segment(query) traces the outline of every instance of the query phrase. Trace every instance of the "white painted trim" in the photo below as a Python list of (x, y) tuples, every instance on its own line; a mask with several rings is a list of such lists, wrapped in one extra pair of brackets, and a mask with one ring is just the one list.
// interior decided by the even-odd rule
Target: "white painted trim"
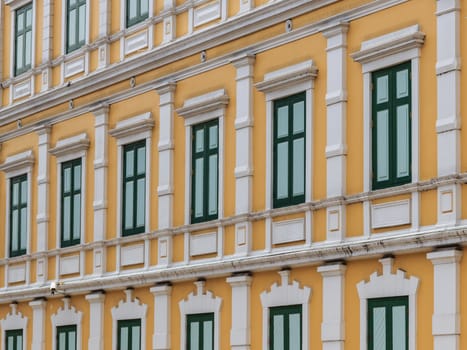
[(279, 272), (281, 279), (281, 285), (274, 283), (269, 290), (263, 291), (260, 295), (261, 302), (263, 310), (262, 315), (262, 349), (269, 349), (269, 309), (273, 307), (291, 305), (296, 305), (298, 304), (302, 306), (302, 340), (301, 349), (309, 349), (309, 332), (310, 328), (309, 323), (309, 302), (312, 291), (310, 287), (306, 287), (300, 288), (299, 282), (294, 280), (291, 285), (289, 284), (290, 270), (283, 270)]
[(248, 275), (239, 275), (226, 278), (226, 282), (230, 284), (232, 293), (231, 302), (232, 312), (232, 317), (230, 335), (230, 344), (233, 349), (249, 349), (251, 341), (251, 332), (250, 328), (251, 320), (251, 297), (250, 299), (251, 289), (252, 277)]
[(193, 27), (197, 27), (221, 18), (221, 5), (220, 0), (216, 0), (193, 8)]
[(61, 326), (72, 325), (76, 325), (77, 330), (76, 341), (76, 350), (82, 350), (82, 322), (83, 312), (75, 310), (77, 309), (70, 305), (72, 298), (66, 297), (61, 300), (63, 300), (64, 306), (59, 308), (56, 313), (51, 316), (52, 328), (52, 350), (57, 348), (56, 342), (57, 336), (57, 327)]
[[(108, 132), (109, 134), (115, 138), (118, 146), (117, 155), (117, 204), (116, 209), (119, 213), (122, 208), (122, 191), (123, 175), (122, 171), (123, 161), (123, 146), (130, 143), (136, 142), (145, 138), (146, 144), (146, 191), (145, 214), (145, 232), (149, 231), (150, 223), (151, 183), (150, 185), (151, 175), (152, 135), (152, 131), (155, 123), (150, 112), (147, 112), (142, 114), (117, 122), (116, 127)], [(121, 237), (122, 233), (121, 222), (121, 215), (117, 214), (117, 236)]]
[(17, 304), (15, 303), (10, 304), (11, 311), (7, 314), (5, 318), (0, 321), (2, 338), (1, 349), (6, 350), (6, 340), (5, 342), (6, 331), (11, 330), (22, 329), (23, 350), (26, 350), (28, 345), (27, 338), (27, 328), (28, 318), (25, 316), (23, 317), (22, 313), (17, 311)]
[(314, 80), (317, 74), (317, 69), (314, 65), (312, 60), (308, 60), (292, 66), (287, 67), (265, 74), (263, 81), (254, 85), (260, 91), (265, 93), (266, 107), (266, 188), (265, 192), (266, 198), (266, 210), (271, 209), (273, 200), (272, 195), (272, 174), (273, 160), (272, 156), (273, 142), (273, 106), (274, 100), (305, 91), (306, 95), (306, 104), (305, 109), (306, 117), (306, 149), (305, 166), (305, 202), (311, 201), (312, 197), (312, 168), (313, 160), (312, 153), (313, 137), (312, 133), (313, 117), (313, 98)]
[(409, 198), (405, 200), (395, 201), (376, 204), (371, 204), (371, 215), (372, 227), (373, 229), (382, 228), (401, 225), (410, 224), (412, 219), (411, 210), (411, 202)]
[(31, 350), (43, 350), (45, 342), (46, 324), (46, 309), (47, 301), (43, 299), (39, 299), (28, 302), (33, 311), (32, 322), (32, 331)]
[(186, 330), (187, 326), (186, 321), (187, 315), (205, 313), (214, 313), (214, 349), (220, 349), (220, 311), (222, 303), (222, 299), (219, 297), (215, 297), (213, 293), (209, 291), (205, 291), (205, 281), (194, 282), (197, 288), (197, 293), (191, 292), (186, 299), (184, 299), (179, 302), (179, 306), (181, 319), (180, 330), (181, 337), (180, 348), (186, 348)]
[(301, 241), (305, 240), (305, 221), (303, 217), (298, 219), (289, 220), (283, 221), (273, 222), (272, 231), (272, 245)]
[(90, 306), (90, 314), (89, 319), (90, 324), (88, 344), (88, 349), (99, 350), (103, 350), (104, 340), (104, 308), (105, 294), (100, 292), (85, 295), (85, 299), (89, 302)]
[(360, 299), (360, 350), (367, 350), (367, 305), (368, 299), (377, 298), (403, 296), (408, 296), (409, 321), (408, 340), (409, 345), (408, 350), (416, 350), (416, 343), (417, 295), (419, 279), (413, 276), (406, 278), (404, 270), (398, 270), (393, 275), (392, 271), (393, 263), (394, 258), (384, 258), (379, 260), (383, 268), (383, 274), (379, 275), (375, 271), (370, 277), (369, 281), (360, 281), (357, 285), (358, 294)]
[(150, 292), (154, 295), (154, 328), (152, 346), (152, 350), (166, 350), (171, 349), (170, 345), (171, 331), (171, 295), (172, 287), (166, 284), (165, 285), (161, 285), (150, 288)]
[(189, 99), (185, 101), (182, 107), (177, 109), (176, 112), (179, 116), (183, 117), (185, 121), (185, 224), (189, 224), (191, 220), (190, 209), (191, 211), (191, 171), (192, 153), (191, 144), (192, 132), (191, 127), (197, 124), (206, 122), (213, 119), (218, 119), (219, 140), (218, 141), (218, 219), (223, 218), (224, 198), (224, 138), (225, 128), (224, 123), (225, 111), (229, 98), (224, 89), (221, 89), (198, 96)]
[(127, 266), (139, 264), (143, 264), (145, 261), (146, 253), (145, 255), (144, 243), (137, 243), (139, 244), (134, 244), (120, 247), (121, 253), (121, 261), (120, 266)]
[(118, 321), (121, 320), (137, 319), (141, 319), (141, 349), (146, 349), (146, 321), (148, 305), (141, 303), (139, 299), (132, 297), (133, 291), (132, 289), (127, 289), (124, 291), (126, 295), (126, 300), (120, 300), (117, 306), (115, 306), (111, 309), (112, 319), (112, 350), (117, 350), (117, 345)]
[(195, 256), (216, 253), (218, 253), (218, 232), (217, 231), (213, 232), (193, 235), (192, 233), (190, 236), (190, 242), (189, 246), (190, 256)]

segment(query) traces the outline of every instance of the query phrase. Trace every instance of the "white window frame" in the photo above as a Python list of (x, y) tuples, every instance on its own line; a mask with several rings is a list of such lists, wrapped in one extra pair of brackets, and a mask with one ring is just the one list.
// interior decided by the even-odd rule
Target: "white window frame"
[(112, 319), (112, 350), (117, 350), (118, 321), (122, 320), (141, 319), (141, 341), (140, 345), (142, 350), (146, 349), (146, 320), (148, 305), (141, 303), (139, 299), (133, 297), (133, 289), (127, 289), (124, 291), (126, 295), (126, 300), (120, 300), (117, 306), (116, 306), (111, 309)]
[(185, 224), (188, 225), (191, 221), (191, 217), (190, 213), (191, 209), (192, 191), (192, 178), (191, 174), (192, 164), (192, 126), (210, 121), (214, 119), (218, 119), (218, 131), (219, 129), (218, 141), (218, 219), (223, 218), (224, 200), (223, 190), (224, 188), (224, 141), (225, 109), (230, 99), (223, 88), (212, 92), (191, 98), (185, 101), (182, 107), (176, 110), (177, 114), (185, 119)]
[(5, 256), (9, 257), (10, 229), (10, 214), (10, 187), (11, 179), (17, 176), (26, 174), (28, 183), (27, 196), (28, 194), (27, 215), (27, 240), (26, 255), (31, 253), (30, 233), (31, 229), (31, 210), (32, 202), (31, 204), (32, 186), (32, 171), (34, 164), (34, 155), (32, 150), (28, 150), (23, 152), (7, 157), (4, 163), (0, 165), (0, 171), (4, 172), (7, 179), (6, 184), (6, 200), (5, 235)]
[(56, 247), (61, 248), (61, 225), (62, 221), (61, 212), (61, 188), (62, 180), (61, 176), (62, 164), (65, 162), (81, 158), (81, 220), (80, 243), (84, 244), (84, 238), (86, 219), (85, 207), (86, 199), (86, 166), (87, 152), (90, 143), (86, 133), (82, 133), (72, 137), (61, 139), (57, 142), (54, 148), (49, 150), (50, 153), (56, 157), (57, 167), (57, 171), (56, 175), (57, 179), (57, 194), (56, 201), (57, 205), (56, 214)]
[(389, 257), (378, 260), (382, 265), (383, 274), (378, 275), (377, 271), (370, 275), (370, 279), (367, 283), (364, 279), (357, 284), (357, 288), (360, 301), (360, 350), (367, 350), (367, 329), (368, 325), (367, 316), (368, 299), (404, 296), (408, 296), (408, 329), (409, 345), (408, 350), (416, 350), (416, 324), (417, 314), (416, 309), (417, 299), (417, 295), (419, 279), (413, 276), (406, 278), (405, 271), (398, 269), (393, 275), (392, 271), (394, 259)]
[(411, 62), (411, 69), (412, 79), (411, 88), (412, 106), (411, 131), (412, 183), (419, 182), (419, 99), (420, 91), (419, 87), (420, 75), (420, 66), (421, 46), (423, 45), (425, 35), (421, 32), (418, 24), (362, 42), (360, 51), (353, 53), (351, 56), (355, 61), (361, 63), (363, 76), (363, 108), (364, 128), (363, 132), (364, 192), (368, 192), (372, 190), (371, 174), (372, 170), (371, 130), (372, 108), (371, 74), (376, 71), (394, 66), (401, 63), (407, 62)]
[(154, 124), (151, 112), (147, 112), (121, 121), (117, 123), (115, 128), (109, 131), (109, 134), (117, 140), (118, 149), (117, 150), (117, 194), (117, 237), (122, 237), (121, 219), (122, 201), (123, 194), (122, 188), (123, 174), (122, 170), (123, 164), (123, 150), (124, 146), (144, 139), (146, 143), (146, 187), (145, 210), (145, 233), (148, 232), (150, 225), (150, 210), (151, 186), (150, 182), (151, 178), (151, 160), (152, 138), (152, 131)]
[(213, 293), (205, 290), (205, 281), (202, 280), (194, 282), (197, 288), (197, 293), (191, 292), (187, 298), (179, 302), (179, 306), (181, 319), (180, 330), (181, 344), (180, 348), (184, 349), (186, 346), (187, 315), (207, 313), (214, 313), (214, 349), (220, 349), (220, 310), (222, 303), (222, 299), (219, 297), (215, 297)]
[(23, 317), (22, 313), (17, 311), (17, 304), (15, 303), (10, 304), (11, 311), (7, 314), (5, 318), (0, 321), (1, 330), (2, 338), (2, 342), (1, 349), (6, 350), (6, 343), (5, 341), (6, 331), (13, 330), (22, 329), (22, 333), (23, 350), (27, 350), (27, 326), (28, 318), (25, 316)]
[(52, 328), (52, 350), (57, 348), (56, 340), (57, 334), (57, 327), (61, 326), (76, 325), (77, 332), (76, 337), (76, 350), (82, 350), (82, 318), (83, 314), (81, 311), (77, 311), (75, 307), (70, 306), (71, 298), (67, 297), (62, 299), (64, 306), (59, 308), (56, 313), (51, 316)]
[(32, 2), (32, 34), (31, 57), (31, 69), (18, 75), (17, 77), (25, 76), (30, 75), (32, 71), (35, 67), (35, 59), (36, 37), (36, 1), (30, 0), (11, 0), (9, 1), (5, 1), (5, 5), (9, 6), (11, 11), (11, 24), (10, 43), (11, 47), (10, 54), (10, 77), (16, 78), (14, 73), (16, 50), (15, 42), (16, 16), (16, 10)]
[(309, 303), (312, 292), (311, 287), (304, 286), (302, 289), (297, 281), (294, 281), (289, 285), (290, 270), (283, 270), (279, 272), (281, 279), (281, 285), (274, 283), (271, 288), (261, 293), (260, 297), (263, 310), (262, 315), (262, 349), (269, 349), (269, 320), (270, 308), (273, 307), (293, 305), (301, 305), (302, 307), (301, 319), (302, 325), (302, 340), (301, 349), (309, 349)]
[(292, 66), (287, 67), (265, 74), (263, 81), (255, 85), (257, 89), (265, 94), (266, 104), (266, 188), (265, 192), (266, 198), (266, 210), (273, 209), (273, 200), (272, 196), (273, 190), (273, 130), (274, 108), (274, 101), (299, 93), (305, 92), (306, 96), (305, 101), (305, 119), (306, 123), (305, 138), (305, 202), (311, 201), (312, 197), (312, 171), (313, 151), (312, 147), (313, 141), (312, 129), (313, 123), (313, 99), (314, 79), (317, 74), (317, 69), (314, 65), (312, 60), (308, 60)]

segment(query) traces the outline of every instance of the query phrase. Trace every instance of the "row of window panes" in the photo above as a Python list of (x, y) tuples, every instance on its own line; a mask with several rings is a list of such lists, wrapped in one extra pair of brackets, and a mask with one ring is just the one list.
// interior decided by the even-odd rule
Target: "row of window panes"
[[(16, 10), (15, 17), (15, 59), (14, 72), (15, 76), (19, 75), (31, 69), (32, 57), (32, 45), (33, 41), (32, 34), (33, 30), (32, 3), (30, 3)], [(86, 4), (87, 0), (66, 0), (66, 52), (69, 53), (80, 48), (85, 44), (86, 26)], [(126, 0), (126, 26), (130, 27), (148, 18), (149, 12), (149, 0)]]
[[(400, 65), (376, 72), (372, 75), (373, 89), (373, 189), (379, 189), (411, 182), (411, 137), (410, 116), (411, 106), (410, 63), (405, 63)], [(306, 113), (305, 92), (274, 101), (273, 142), (273, 207), (281, 207), (301, 203), (305, 201), (305, 169), (306, 149), (305, 145)], [(192, 186), (191, 219), (193, 223), (216, 219), (218, 215), (219, 124), (216, 119), (192, 127)], [(123, 155), (123, 183), (122, 236), (145, 232), (146, 194), (146, 145), (144, 140), (124, 146)], [(78, 244), (80, 240), (81, 224), (81, 159), (63, 163), (62, 169), (61, 242), (63, 247)], [(25, 175), (11, 179), (10, 226), (10, 256), (17, 256), (26, 253), (27, 211), (27, 179)]]
[[(408, 296), (386, 298), (369, 299), (367, 308), (368, 316), (368, 350), (408, 350)], [(273, 307), (269, 309), (269, 350), (302, 350), (302, 305), (288, 305), (286, 306)], [(214, 350), (214, 313), (204, 313), (187, 315), (186, 350)], [(132, 319), (130, 320), (119, 320), (117, 324), (118, 329), (117, 350), (141, 350), (141, 319)], [(75, 324), (57, 327), (57, 350), (76, 350), (77, 333)], [(21, 330), (7, 330), (5, 338), (6, 350), (22, 350), (23, 335)]]

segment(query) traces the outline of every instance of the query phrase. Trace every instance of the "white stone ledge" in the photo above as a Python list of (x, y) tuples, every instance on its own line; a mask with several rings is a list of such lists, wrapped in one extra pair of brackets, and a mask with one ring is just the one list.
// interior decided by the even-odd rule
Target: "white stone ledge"
[(461, 122), (459, 117), (454, 116), (450, 116), (440, 119), (439, 118), (436, 122), (436, 131), (438, 134), (455, 130), (460, 130), (461, 128)]

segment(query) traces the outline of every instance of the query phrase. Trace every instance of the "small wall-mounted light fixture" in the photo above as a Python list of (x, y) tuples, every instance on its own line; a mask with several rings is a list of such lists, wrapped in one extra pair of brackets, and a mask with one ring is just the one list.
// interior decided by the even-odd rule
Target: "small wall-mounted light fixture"
[(285, 29), (287, 33), (292, 31), (293, 27), (292, 21), (293, 20), (289, 19), (287, 21), (286, 19), (285, 25)]
[(130, 87), (133, 88), (136, 86), (136, 79), (133, 75), (130, 79)]
[(74, 108), (74, 101), (73, 100), (69, 100), (69, 108), (70, 110)]
[(207, 55), (205, 50), (203, 50), (200, 55), (200, 58), (201, 62), (205, 62), (207, 59)]
[(19, 118), (17, 121), (17, 128), (21, 128), (22, 126), (22, 122)]

